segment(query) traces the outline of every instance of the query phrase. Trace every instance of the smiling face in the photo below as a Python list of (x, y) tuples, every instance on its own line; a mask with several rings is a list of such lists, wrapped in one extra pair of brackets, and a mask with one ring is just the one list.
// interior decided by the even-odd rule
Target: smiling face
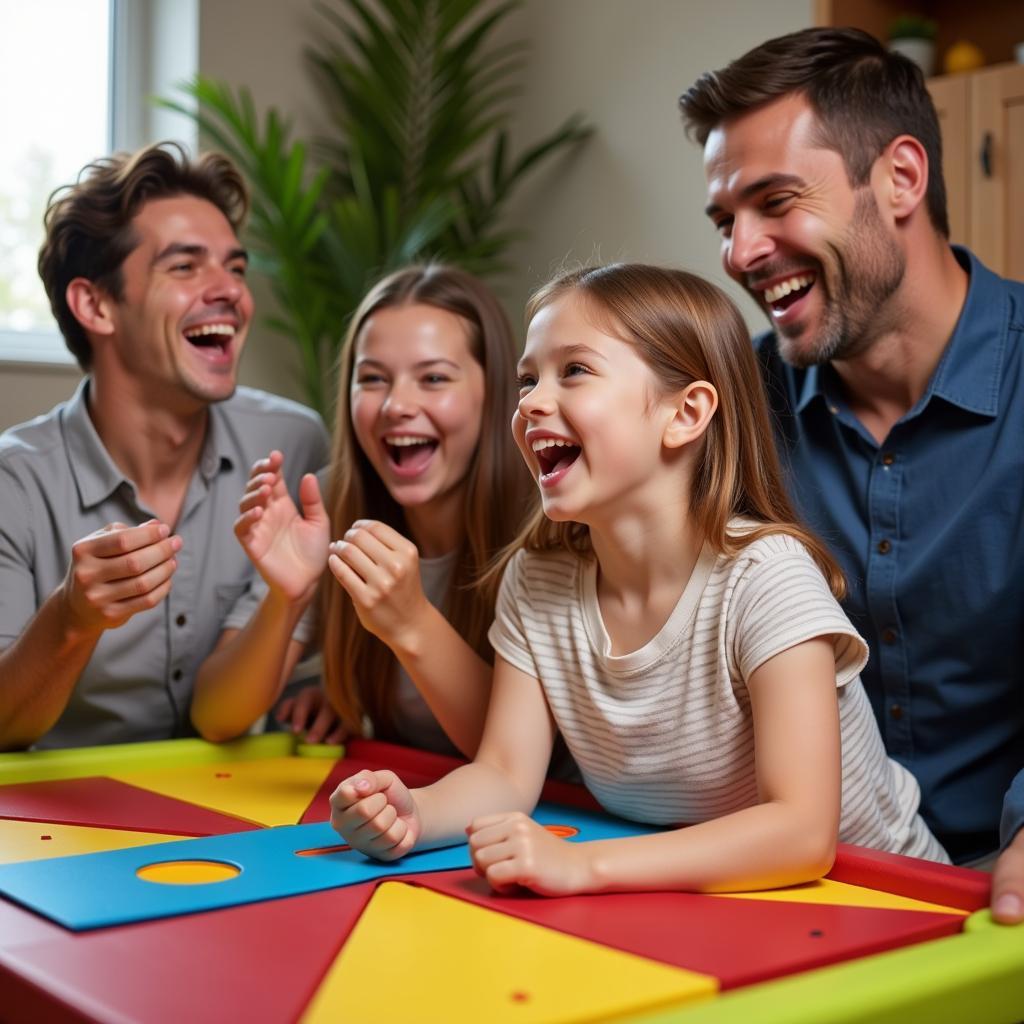
[(186, 404), (206, 403), (228, 399), (235, 391), (237, 367), (252, 314), (252, 298), (245, 279), (247, 258), (227, 218), (212, 203), (191, 195), (147, 201), (131, 223), (139, 242), (122, 264), (123, 290), (121, 300), (112, 303), (111, 359), (98, 362), (135, 380), (150, 398), (163, 402), (183, 398)]
[(484, 370), (472, 352), (470, 325), (453, 313), (429, 305), (414, 304), (374, 311), (363, 324), (356, 339), (350, 398), (351, 421), (358, 443), (394, 499), (407, 510), (450, 516), (453, 505), (460, 503), (479, 439), (485, 394)]
[(816, 116), (805, 98), (794, 93), (724, 123), (710, 133), (703, 153), (709, 194), (707, 212), (722, 237), (722, 263), (727, 273), (744, 287), (766, 311), (779, 338), (780, 355), (799, 367), (853, 356), (867, 349), (888, 325), (894, 312), (886, 306), (902, 284), (906, 259), (882, 217), (871, 182), (857, 189), (850, 186), (842, 156), (816, 139)]
[(543, 307), (530, 322), (524, 353), (519, 364), (520, 399), (512, 426), (517, 444), (540, 489), (544, 512), (551, 520), (583, 522), (592, 525), (630, 503), (643, 506), (668, 477), (662, 439), (674, 408), (634, 345), (606, 333), (594, 325), (578, 295), (570, 291)]

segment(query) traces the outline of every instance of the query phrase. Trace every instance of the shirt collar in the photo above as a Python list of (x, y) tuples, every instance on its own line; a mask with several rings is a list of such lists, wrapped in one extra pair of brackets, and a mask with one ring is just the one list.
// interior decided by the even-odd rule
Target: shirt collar
[[(88, 410), (88, 394), (90, 378), (86, 376), (64, 408), (62, 419), (66, 450), (69, 454), (70, 467), (83, 507), (91, 508), (105, 500), (122, 484), (133, 485), (111, 458), (96, 430)], [(223, 412), (216, 403), (210, 407), (207, 435), (199, 461), (199, 470), (206, 482), (212, 480), (223, 466), (230, 469), (234, 463), (230, 438), (230, 428)]]
[[(953, 246), (954, 255), (969, 275), (967, 296), (955, 328), (918, 408), (922, 407), (933, 395), (969, 411), (990, 416), (997, 415), (1001, 373), (1009, 326), (1009, 295), (998, 276), (984, 266), (965, 248)], [(827, 404), (834, 401), (829, 395), (827, 367), (813, 366), (805, 370), (795, 409), (799, 414), (819, 395)]]
[(952, 336), (933, 376), (925, 396), (934, 395), (962, 408), (982, 415), (995, 416), (998, 411), (1001, 374), (1008, 337), (1010, 314), (1010, 296), (1001, 279), (981, 264), (974, 255), (964, 248), (953, 246), (954, 255), (969, 275), (967, 297)]
[(62, 412), (62, 428), (71, 471), (84, 509), (94, 507), (109, 497), (127, 479), (111, 458), (97, 432), (88, 410), (88, 394), (90, 378), (85, 376)]

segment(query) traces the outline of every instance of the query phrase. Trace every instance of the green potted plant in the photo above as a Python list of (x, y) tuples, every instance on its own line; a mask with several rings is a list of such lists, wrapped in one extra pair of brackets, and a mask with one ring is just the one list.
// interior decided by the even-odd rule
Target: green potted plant
[(169, 98), (158, 102), (197, 120), (205, 139), (238, 161), (254, 192), (247, 240), (257, 268), (266, 274), (282, 313), (267, 323), (298, 344), (306, 400), (328, 417), (333, 400), (334, 362), (350, 314), (374, 278), (414, 259), (440, 257), (485, 276), (503, 270), (503, 255), (515, 235), (502, 221), (507, 199), (530, 171), (557, 153), (572, 149), (592, 132), (579, 115), (571, 116), (555, 131), (514, 155), (506, 128), (525, 55), (523, 43), (493, 43), (494, 30), (518, 4), (518, 0), (324, 0), (315, 4), (324, 29), (305, 54), (334, 130), (329, 137), (293, 141), (289, 122), (272, 108), (260, 119), (248, 91), (203, 78), (181, 87), (197, 101), (196, 110)]
[(889, 48), (904, 55), (918, 65), (926, 78), (933, 74), (935, 63), (935, 40), (937, 32), (936, 22), (927, 16), (916, 14), (904, 14), (892, 20), (889, 29)]

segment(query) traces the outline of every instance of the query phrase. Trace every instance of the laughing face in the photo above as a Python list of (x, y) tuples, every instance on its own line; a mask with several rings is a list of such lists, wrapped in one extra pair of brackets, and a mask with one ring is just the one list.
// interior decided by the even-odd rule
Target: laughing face
[(417, 304), (377, 310), (365, 321), (356, 340), (350, 397), (351, 419), (357, 441), (394, 499), (407, 510), (448, 515), (461, 503), (462, 494), (479, 439), (485, 393), (484, 370), (472, 352), (470, 326), (459, 316), (432, 306)]
[(663, 502), (656, 496), (666, 480), (677, 481), (679, 474), (666, 470), (661, 441), (672, 414), (672, 403), (660, 397), (662, 390), (657, 379), (632, 344), (605, 333), (591, 321), (578, 297), (570, 292), (541, 309), (530, 323), (525, 349), (518, 368), (520, 397), (512, 428), (518, 446), (539, 487), (545, 514), (552, 520), (582, 522), (592, 526), (625, 510)]
[(216, 206), (193, 195), (147, 201), (132, 222), (139, 243), (122, 264), (123, 297), (113, 304), (112, 356), (114, 364), (154, 402), (193, 406), (226, 399), (235, 391), (237, 367), (252, 313), (252, 298), (245, 278), (247, 257), (226, 217)]
[(824, 147), (816, 136), (817, 118), (804, 97), (791, 94), (720, 125), (708, 137), (704, 153), (709, 201), (706, 211), (721, 235), (723, 267), (764, 308), (779, 338), (779, 352), (788, 362), (800, 367), (857, 356), (891, 325), (894, 310), (887, 304), (903, 281), (906, 259), (882, 217), (871, 182), (851, 188), (842, 155)]

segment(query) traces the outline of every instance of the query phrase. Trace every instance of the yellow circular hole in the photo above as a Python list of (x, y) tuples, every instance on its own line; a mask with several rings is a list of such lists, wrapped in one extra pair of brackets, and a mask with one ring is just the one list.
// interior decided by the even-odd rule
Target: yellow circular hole
[(189, 885), (206, 884), (225, 881), (237, 877), (242, 870), (234, 865), (222, 862), (196, 860), (157, 863), (143, 866), (136, 871), (137, 877), (145, 881), (161, 884), (174, 885)]

